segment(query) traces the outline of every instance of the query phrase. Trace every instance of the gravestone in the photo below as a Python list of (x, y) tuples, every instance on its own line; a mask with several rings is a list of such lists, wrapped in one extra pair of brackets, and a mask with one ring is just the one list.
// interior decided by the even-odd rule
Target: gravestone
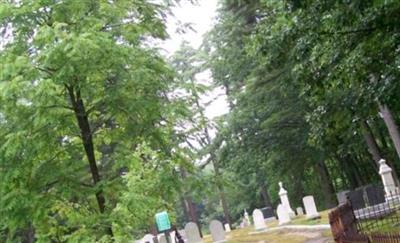
[(197, 224), (193, 222), (190, 222), (186, 224), (184, 228), (186, 237), (188, 243), (200, 243), (202, 242), (202, 238), (201, 238)]
[(247, 212), (245, 208), (244, 213), (244, 220), (245, 226), (247, 226), (251, 225), (249, 217)]
[(262, 212), (265, 220), (268, 220), (272, 218), (273, 219), (275, 219), (275, 215), (273, 210), (272, 207), (265, 207), (261, 209)]
[(286, 190), (283, 188), (283, 184), (284, 183), (280, 182), (278, 183), (280, 188), (279, 193), (280, 200), (282, 205), (286, 210), (291, 218), (294, 218), (295, 214), (290, 205), (289, 199), (287, 195), (288, 194)]
[(143, 243), (154, 243), (154, 240), (155, 236), (151, 234), (147, 234), (138, 242)]
[(372, 206), (383, 203), (386, 201), (385, 198), (385, 193), (384, 189), (380, 186), (376, 185), (372, 185), (365, 187), (365, 191), (369, 206)]
[(186, 233), (184, 229), (180, 229), (182, 230), (178, 230), (178, 233), (181, 235), (182, 239), (186, 241), (187, 239)]
[(314, 198), (313, 196), (307, 196), (303, 198), (303, 203), (305, 208), (306, 216), (307, 219), (314, 219), (319, 218), (321, 217), (317, 210), (315, 203)]
[(211, 235), (214, 243), (225, 242), (226, 242), (225, 237), (225, 232), (223, 228), (223, 226), (221, 222), (217, 220), (212, 220), (210, 223), (209, 230), (210, 228)]
[(286, 208), (281, 204), (279, 204), (277, 208), (277, 212), (279, 223), (279, 225), (282, 225), (290, 222), (291, 220), (290, 216)]
[(224, 227), (226, 232), (230, 232), (231, 230), (230, 226), (227, 222), (225, 225), (224, 223)]
[(297, 207), (296, 210), (298, 216), (300, 216), (304, 215), (304, 212), (302, 207)]
[(337, 198), (339, 205), (342, 204), (346, 203), (347, 199), (347, 193), (351, 192), (348, 190), (343, 190), (345, 191), (341, 191), (336, 194), (337, 196)]
[(176, 243), (175, 237), (176, 235), (175, 231), (171, 231), (170, 234), (171, 239), (171, 243)]
[(165, 235), (164, 234), (160, 236), (158, 240), (158, 243), (168, 243), (168, 242)]
[(350, 201), (354, 210), (361, 209), (361, 208), (365, 208), (366, 204), (365, 205), (364, 194), (363, 189), (356, 189), (358, 190), (351, 191), (347, 194)]
[(265, 223), (263, 214), (261, 210), (257, 209), (256, 208), (253, 212), (253, 218), (255, 230), (259, 231), (264, 230), (266, 229), (266, 225)]
[(392, 168), (389, 167), (384, 159), (381, 159), (379, 162), (380, 166), (379, 167), (379, 174), (381, 175), (382, 183), (383, 183), (386, 196), (387, 199), (391, 199), (393, 194), (397, 193), (396, 192), (396, 187), (392, 173)]

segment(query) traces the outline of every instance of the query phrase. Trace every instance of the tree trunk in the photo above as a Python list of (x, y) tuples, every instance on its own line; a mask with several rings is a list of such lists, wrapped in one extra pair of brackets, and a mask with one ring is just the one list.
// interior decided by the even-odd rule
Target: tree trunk
[(196, 206), (193, 202), (192, 198), (189, 196), (187, 196), (186, 199), (188, 207), (189, 214), (192, 222), (196, 223), (198, 227), (199, 231), (201, 237), (203, 237), (201, 225), (198, 219), (197, 214)]
[(158, 231), (156, 226), (154, 222), (153, 224), (153, 219), (152, 217), (149, 221), (150, 223), (150, 227), (149, 231), (151, 235), (152, 234), (154, 236), (153, 239), (154, 243), (158, 243), (158, 239), (157, 234), (158, 236)]
[[(222, 182), (220, 181), (221, 177), (221, 172), (220, 174), (219, 168), (218, 161), (213, 151), (211, 151), (210, 154), (212, 164), (213, 164), (215, 175), (217, 186), (219, 193), (220, 198), (224, 213), (226, 224), (227, 222), (232, 229), (232, 224), (229, 215), (228, 205), (227, 204), (223, 186)], [(203, 111), (199, 101), (200, 99), (197, 93), (195, 91), (194, 93), (195, 98), (195, 103), (198, 109), (199, 109), (200, 117), (205, 121), (206, 121), (206, 117)], [(205, 126), (203, 130), (205, 136), (206, 142), (206, 143), (209, 147), (212, 143), (211, 137), (207, 126)], [(229, 92), (229, 89), (225, 90)]]
[[(183, 203), (185, 212), (185, 216), (187, 219), (187, 221), (191, 221), (197, 224), (199, 231), (201, 237), (203, 237), (201, 225), (198, 219), (197, 214), (196, 207), (194, 203), (193, 202), (192, 197), (188, 194), (190, 193), (185, 193), (186, 195), (184, 196)], [(183, 179), (187, 178), (187, 173), (185, 169), (183, 168), (181, 168), (181, 175)]]
[(21, 239), (23, 243), (34, 243), (35, 241), (35, 230), (32, 224), (33, 223), (29, 223), (29, 227), (28, 225), (21, 233), (22, 235)]
[(382, 117), (386, 125), (389, 132), (391, 138), (393, 142), (397, 153), (400, 160), (400, 133), (394, 119), (390, 110), (388, 106), (384, 104), (379, 103), (379, 109)]
[[(379, 103), (379, 108), (380, 112), (389, 132), (389, 134), (394, 144), (397, 154), (400, 160), (400, 133), (392, 114), (388, 106), (384, 104)], [(393, 163), (389, 162), (392, 168), (392, 174), (395, 179), (397, 185), (399, 185), (399, 181), (397, 173)]]
[(219, 189), (219, 194), (226, 222), (232, 229), (232, 226), (229, 214), (228, 205), (226, 201), (226, 199), (223, 186), (221, 179), (221, 174), (219, 170), (219, 166), (217, 161), (216, 160), (214, 155), (210, 155), (214, 157), (213, 158), (212, 160), (215, 173), (215, 175), (218, 191)]
[[(79, 89), (75, 91), (72, 86), (66, 86), (70, 97), (71, 103), (73, 107), (76, 118), (79, 126), (84, 149), (89, 163), (90, 170), (92, 177), (94, 185), (98, 184), (101, 180), (96, 161), (92, 133), (88, 119), (88, 115), (83, 102)], [(100, 213), (105, 213), (105, 198), (101, 189), (96, 192), (96, 198), (98, 205)], [(107, 233), (113, 237), (113, 234), (111, 226), (107, 226)]]
[(266, 188), (266, 185), (262, 185), (261, 188), (260, 192), (264, 202), (264, 205), (267, 207), (272, 207), (271, 204), (272, 206), (269, 194)]
[(377, 144), (374, 136), (370, 127), (367, 122), (363, 120), (360, 124), (362, 124), (361, 125), (363, 136), (367, 144), (368, 148), (368, 150), (372, 156), (374, 161), (375, 161), (376, 166), (375, 167), (378, 171), (379, 169), (379, 160), (382, 159), (381, 151), (380, 150)]
[(337, 203), (335, 197), (334, 198), (335, 192), (329, 173), (324, 161), (320, 160), (316, 166), (317, 174), (318, 174), (321, 185), (321, 189), (324, 196), (325, 204), (326, 208), (331, 208), (335, 207)]
[(181, 205), (183, 210), (184, 217), (186, 222), (190, 221), (189, 213), (187, 212), (189, 212), (186, 200), (185, 200), (184, 196), (181, 196), (180, 201), (181, 201)]
[(352, 189), (357, 188), (359, 185), (359, 181), (358, 181), (356, 176), (355, 176), (354, 172), (349, 164), (349, 163), (346, 158), (343, 158), (336, 154), (335, 157), (336, 161), (337, 161), (342, 172), (344, 172), (345, 175), (348, 182), (349, 182), (351, 190)]

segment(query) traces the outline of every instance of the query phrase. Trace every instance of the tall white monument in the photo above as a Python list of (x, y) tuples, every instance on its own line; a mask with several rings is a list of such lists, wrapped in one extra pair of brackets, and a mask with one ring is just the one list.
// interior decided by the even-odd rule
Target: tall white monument
[(396, 187), (392, 173), (392, 169), (387, 165), (385, 160), (383, 159), (382, 158), (379, 162), (380, 166), (379, 169), (379, 173), (381, 177), (383, 185), (384, 185), (385, 194), (386, 201), (390, 201), (392, 199), (396, 197), (398, 197), (398, 192), (396, 189)]
[(280, 190), (279, 189), (279, 194), (282, 206), (283, 206), (288, 213), (291, 219), (295, 217), (295, 213), (294, 212), (291, 208), (287, 194), (287, 192), (283, 187), (283, 183), (281, 182), (279, 182)]

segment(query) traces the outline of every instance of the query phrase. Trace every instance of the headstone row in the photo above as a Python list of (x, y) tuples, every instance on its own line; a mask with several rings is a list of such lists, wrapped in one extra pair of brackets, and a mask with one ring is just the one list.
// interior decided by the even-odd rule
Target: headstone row
[[(280, 189), (279, 194), (281, 201), (277, 208), (277, 216), (279, 221), (279, 225), (287, 224), (294, 218), (295, 214), (290, 205), (286, 190), (283, 187), (282, 182), (279, 182)], [(255, 209), (252, 214), (254, 225), (256, 231), (264, 231), (267, 227), (265, 221), (271, 219), (276, 220), (272, 208)], [(225, 231), (223, 224), (217, 220), (212, 220), (209, 227), (213, 242), (218, 243), (226, 242), (225, 232), (230, 232), (229, 224), (225, 224)], [(183, 232), (179, 233), (185, 237), (187, 243), (203, 243), (197, 224), (193, 222), (190, 222), (185, 225)], [(320, 216), (317, 210), (313, 196), (307, 196), (303, 198), (303, 203), (307, 219), (312, 219), (319, 218)], [(143, 243), (153, 243), (155, 235), (147, 234), (138, 242)], [(244, 212), (244, 217), (241, 226), (250, 226), (250, 220), (246, 209)], [(164, 235), (160, 235), (157, 240), (161, 243), (167, 242)], [(303, 215), (304, 213), (303, 208), (300, 207), (296, 209), (297, 215)], [(174, 243), (174, 237), (171, 236), (172, 242)]]
[[(212, 238), (214, 243), (219, 243), (226, 242), (226, 238), (225, 233), (230, 231), (229, 225), (225, 225), (225, 230), (223, 226), (221, 222), (217, 220), (212, 220), (209, 227)], [(203, 241), (200, 235), (199, 229), (196, 223), (190, 222), (185, 225), (184, 230), (179, 232), (183, 237), (187, 243), (202, 243)], [(146, 234), (142, 239), (137, 242), (140, 243), (153, 243), (155, 242), (154, 238), (157, 237), (151, 234)], [(160, 234), (157, 238), (159, 243), (166, 243), (167, 240), (164, 234)], [(175, 236), (174, 232), (171, 232), (170, 237), (172, 243), (175, 243)]]
[[(291, 208), (288, 197), (287, 196), (287, 192), (283, 187), (283, 186), (282, 182), (279, 182), (280, 192), (279, 190), (279, 195), (281, 200), (281, 204), (279, 204), (277, 210), (277, 214), (279, 222), (279, 225), (285, 224), (290, 222), (294, 217), (295, 214)], [(310, 195), (303, 198), (303, 204), (305, 211), (307, 220), (308, 219), (313, 219), (320, 218), (320, 214), (318, 213), (314, 199), (314, 197)], [(303, 208), (299, 207), (296, 209), (297, 215), (303, 215), (304, 213)]]

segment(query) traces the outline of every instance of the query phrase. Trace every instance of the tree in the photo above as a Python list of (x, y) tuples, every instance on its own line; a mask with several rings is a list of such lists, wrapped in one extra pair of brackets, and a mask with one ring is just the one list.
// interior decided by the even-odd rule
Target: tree
[(65, 1), (61, 2), (43, 1), (8, 1), (0, 4), (0, 27), (7, 33), (12, 33), (1, 52), (1, 129), (2, 137), (1, 141), (0, 186), (0, 210), (2, 217), (1, 228), (7, 239), (17, 239), (21, 231), (28, 229), (38, 241), (93, 241), (132, 238), (131, 234), (146, 228), (157, 209), (169, 207), (175, 190), (179, 185), (176, 180), (174, 165), (182, 162), (177, 150), (171, 148), (180, 143), (174, 136), (174, 123), (182, 117), (182, 107), (177, 100), (169, 101), (167, 96), (173, 86), (173, 74), (156, 51), (146, 46), (146, 37), (165, 38), (165, 26), (158, 16), (163, 6), (140, 0), (136, 1)]

